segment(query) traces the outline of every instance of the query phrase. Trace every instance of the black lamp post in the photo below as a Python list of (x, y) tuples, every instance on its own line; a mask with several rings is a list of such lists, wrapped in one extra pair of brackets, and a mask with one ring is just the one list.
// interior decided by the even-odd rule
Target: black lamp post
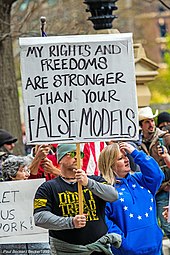
[(119, 0), (84, 0), (84, 3), (87, 4), (88, 9), (87, 7), (86, 11), (91, 13), (92, 16), (87, 19), (91, 21), (92, 21), (94, 29), (96, 30), (103, 29), (108, 29), (112, 28), (112, 21), (118, 16), (112, 15), (112, 11), (114, 11), (118, 9), (115, 5), (115, 3)]

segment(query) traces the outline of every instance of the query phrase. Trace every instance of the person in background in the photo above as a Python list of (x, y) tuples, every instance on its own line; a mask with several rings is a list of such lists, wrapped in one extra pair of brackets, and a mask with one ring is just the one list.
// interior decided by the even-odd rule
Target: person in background
[[(6, 158), (2, 164), (2, 170), (3, 180), (6, 181), (15, 181), (28, 180), (30, 173), (29, 166), (29, 162), (26, 156), (19, 156), (9, 155), (7, 159)], [(16, 255), (23, 251), (27, 254), (31, 254), (35, 252), (39, 254), (41, 253), (39, 252), (45, 251), (42, 253), (46, 255), (49, 254), (49, 244), (47, 243), (42, 243), (44, 244), (38, 243), (21, 243), (19, 244), (0, 244), (0, 250), (3, 251), (3, 249), (7, 253), (13, 254)]]
[(169, 202), (169, 193), (167, 190), (169, 189), (170, 181), (170, 169), (167, 165), (167, 161), (164, 159), (168, 159), (168, 155), (170, 151), (170, 135), (167, 131), (163, 131), (156, 127), (155, 120), (154, 118), (158, 115), (158, 110), (154, 115), (151, 108), (149, 107), (144, 107), (140, 109), (139, 110), (139, 124), (142, 130), (141, 136), (142, 134), (141, 148), (145, 153), (153, 157), (158, 163), (161, 169), (164, 173), (165, 174), (165, 178), (162, 183), (161, 186), (156, 195), (157, 215), (160, 225), (166, 236), (170, 239), (170, 225), (167, 223), (162, 215), (163, 209), (163, 207), (167, 206)]
[[(42, 184), (38, 189), (35, 195), (34, 204), (34, 216), (35, 224), (38, 226), (49, 230), (51, 253), (51, 255), (60, 254), (60, 255), (73, 254), (91, 254), (95, 255), (99, 254), (103, 255), (107, 250), (107, 254), (111, 254), (107, 245), (107, 242), (112, 243), (114, 242), (117, 247), (120, 245), (120, 236), (112, 234), (112, 237), (107, 235), (107, 227), (105, 221), (105, 207), (106, 201), (115, 201), (118, 197), (117, 191), (115, 189), (112, 185), (108, 185), (104, 179), (100, 176), (87, 176), (84, 170), (80, 169), (77, 169), (77, 159), (76, 144), (59, 144), (57, 148), (57, 156), (60, 167), (61, 174), (56, 178)], [(79, 214), (78, 182), (81, 186), (83, 195), (83, 214)], [(80, 154), (81, 160), (85, 155), (81, 150)], [(105, 243), (102, 242), (105, 238)]]
[(170, 113), (166, 112), (160, 112), (162, 113), (158, 114), (157, 121), (157, 125), (159, 129), (170, 132)]
[[(139, 151), (130, 144), (125, 142), (118, 143), (114, 143), (105, 147), (99, 157), (99, 162), (98, 162), (100, 171), (104, 179), (109, 183), (113, 183), (113, 180), (116, 180), (115, 187), (119, 195), (119, 199), (113, 203), (109, 201), (106, 205), (106, 221), (109, 233), (116, 233), (122, 235), (122, 245), (118, 248), (112, 247), (112, 251), (114, 255), (140, 255), (138, 254), (147, 255), (160, 255), (162, 244), (162, 238), (163, 234), (157, 223), (156, 212), (155, 194), (159, 188), (164, 177), (164, 175), (156, 161), (151, 157), (147, 155), (142, 151)], [(128, 152), (133, 158), (135, 163), (139, 165), (141, 172), (138, 172), (131, 174), (131, 170), (129, 160), (127, 156)]]
[[(159, 145), (157, 146), (158, 150), (158, 154), (164, 161), (170, 172), (170, 154), (168, 152), (167, 148), (163, 145)], [(170, 184), (170, 182), (166, 183), (168, 182), (165, 182), (165, 185), (169, 186)]]
[(28, 162), (25, 156), (19, 156), (9, 155), (7, 159), (2, 163), (2, 172), (3, 180), (6, 181), (22, 180), (26, 180), (28, 179), (30, 175), (30, 171), (28, 167)]
[[(170, 113), (166, 112), (160, 112), (162, 113), (158, 114), (157, 120), (157, 124), (158, 128), (162, 130), (170, 133)], [(162, 145), (163, 149), (163, 151), (159, 146), (158, 153), (161, 158), (162, 156), (164, 160), (169, 169), (170, 169), (170, 156), (165, 146)], [(168, 191), (170, 190), (170, 182), (168, 182), (168, 184), (166, 188), (167, 192)], [(167, 208), (166, 206), (163, 208)]]
[(13, 154), (13, 149), (15, 146), (16, 141), (17, 143), (17, 138), (12, 135), (7, 131), (3, 129), (0, 129), (0, 151), (3, 152), (4, 152), (9, 155), (9, 154)]
[[(162, 113), (158, 114), (157, 120), (157, 124), (158, 128), (164, 131), (166, 131), (170, 132), (170, 114), (167, 112), (160, 112)], [(165, 162), (169, 169), (170, 167), (170, 156), (166, 147), (162, 144), (162, 146), (159, 145), (158, 148), (158, 155), (163, 158)]]
[(30, 165), (30, 169), (31, 173), (29, 178), (31, 179), (42, 178), (46, 178), (46, 181), (50, 180), (54, 178), (60, 174), (59, 165), (57, 161), (57, 157), (56, 155), (51, 148), (51, 145), (47, 145), (36, 145), (33, 150), (31, 155), (29, 155), (31, 164)]
[(17, 143), (17, 138), (13, 136), (7, 131), (3, 129), (0, 129), (0, 181), (3, 181), (2, 172), (2, 163), (9, 155), (13, 154), (13, 149), (15, 146), (16, 141)]

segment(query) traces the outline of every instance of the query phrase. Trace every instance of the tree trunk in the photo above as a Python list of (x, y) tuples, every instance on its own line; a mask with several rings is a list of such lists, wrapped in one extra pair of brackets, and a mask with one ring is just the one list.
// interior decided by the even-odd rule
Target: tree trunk
[(15, 73), (13, 53), (12, 44), (12, 39), (10, 29), (10, 23), (11, 5), (17, 0), (1, 0), (0, 7), (0, 15), (1, 19), (0, 24), (0, 93), (1, 97), (0, 104), (0, 127), (10, 132), (14, 136), (18, 137), (18, 143), (14, 152), (17, 154), (23, 154), (23, 148), (21, 128), (20, 112), (19, 103), (19, 99)]

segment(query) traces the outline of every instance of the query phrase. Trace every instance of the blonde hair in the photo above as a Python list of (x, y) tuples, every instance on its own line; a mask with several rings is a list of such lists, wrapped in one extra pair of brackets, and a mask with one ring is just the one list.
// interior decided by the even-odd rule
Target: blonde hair
[(119, 147), (117, 143), (113, 143), (113, 144), (107, 146), (101, 151), (98, 162), (98, 166), (101, 173), (104, 179), (110, 184), (114, 184), (115, 182), (115, 176), (114, 172), (115, 166), (119, 153)]

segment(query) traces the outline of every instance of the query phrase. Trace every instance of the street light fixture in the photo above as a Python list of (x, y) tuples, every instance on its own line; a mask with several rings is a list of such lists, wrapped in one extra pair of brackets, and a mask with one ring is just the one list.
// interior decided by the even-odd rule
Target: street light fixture
[(118, 9), (115, 5), (115, 3), (119, 0), (84, 0), (84, 3), (87, 4), (88, 9), (87, 7), (86, 11), (91, 13), (92, 16), (88, 18), (88, 20), (92, 21), (94, 30), (104, 29), (108, 29), (112, 28), (112, 21), (117, 17), (116, 15), (112, 15), (112, 12)]

